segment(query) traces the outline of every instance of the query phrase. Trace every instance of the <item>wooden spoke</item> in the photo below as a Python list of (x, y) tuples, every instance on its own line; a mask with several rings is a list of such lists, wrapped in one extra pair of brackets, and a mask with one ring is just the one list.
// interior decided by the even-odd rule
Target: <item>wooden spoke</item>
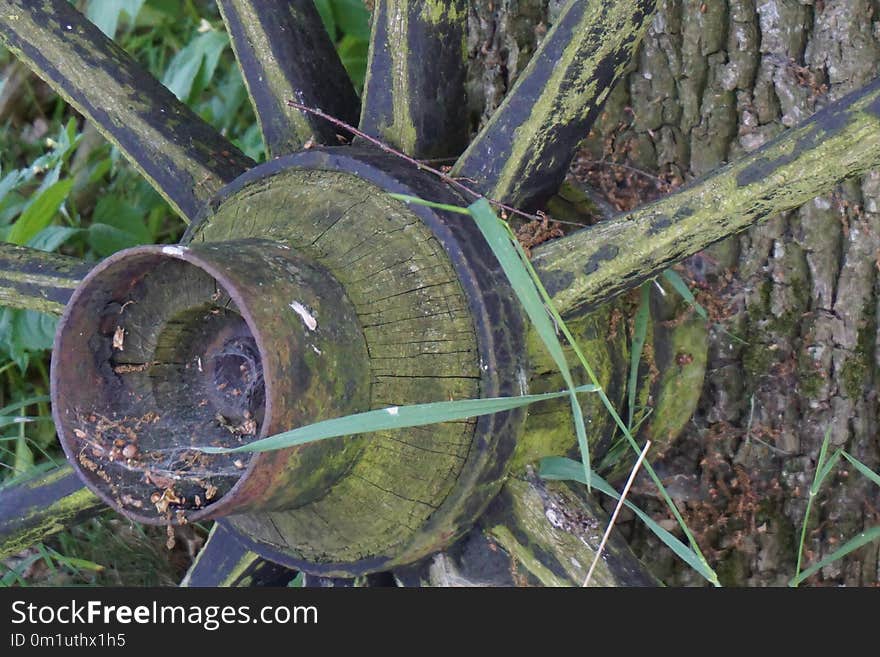
[(47, 0), (43, 2), (0, 0), (0, 38), (8, 48), (82, 113), (95, 122), (102, 134), (118, 146), (131, 162), (186, 220), (194, 218), (205, 202), (222, 186), (252, 166), (253, 162), (176, 98), (171, 92), (146, 72), (118, 46), (104, 35), (66, 0)]
[(216, 523), (213, 527), (206, 543), (201, 550), (181, 583), (185, 587), (228, 587), (285, 585), (292, 580), (296, 573), (284, 567), (265, 560), (257, 554), (244, 547), (236, 537), (235, 532), (221, 523)]
[(464, 86), (467, 51), (465, 45), (467, 10), (467, 0), (439, 0), (431, 2), (420, 0), (378, 0), (375, 4), (369, 62), (360, 126), (363, 131), (417, 158), (456, 157), (466, 145), (468, 136)]
[(90, 265), (78, 259), (5, 243), (0, 243), (0, 306), (33, 310), (55, 314), (61, 314), (74, 289), (89, 270)]
[(104, 507), (103, 503), (86, 488), (70, 466), (66, 464), (48, 472), (42, 472), (24, 481), (0, 487), (0, 558), (16, 553), (47, 537), (94, 515)]
[(764, 217), (795, 208), (830, 189), (841, 180), (880, 167), (880, 78), (830, 105), (798, 127), (790, 129), (764, 147), (665, 198), (536, 249), (532, 261), (561, 313), (584, 312), (656, 275), (673, 264), (726, 237), (738, 233)]
[[(582, 586), (608, 522), (607, 515), (597, 503), (588, 497), (577, 494), (564, 483), (511, 477), (478, 525), (446, 552), (436, 554), (415, 565), (394, 570), (399, 585), (407, 586)], [(591, 580), (593, 586), (654, 586), (658, 583), (647, 571), (620, 537), (614, 534), (606, 546)]]
[(353, 125), (360, 109), (357, 95), (328, 35), (312, 0), (219, 0), (219, 5), (258, 118), (265, 142), (271, 156), (277, 156), (299, 151), (312, 137), (321, 144), (336, 145), (338, 129), (314, 115), (300, 112), (287, 106), (286, 101), (291, 99), (308, 106), (318, 108)]
[(456, 164), (453, 175), (474, 180), (477, 188), (489, 197), (518, 206), (533, 207), (544, 201), (558, 189), (565, 176), (575, 148), (588, 133), (610, 91), (626, 69), (649, 23), (655, 4), (654, 0), (570, 0), (504, 102)]

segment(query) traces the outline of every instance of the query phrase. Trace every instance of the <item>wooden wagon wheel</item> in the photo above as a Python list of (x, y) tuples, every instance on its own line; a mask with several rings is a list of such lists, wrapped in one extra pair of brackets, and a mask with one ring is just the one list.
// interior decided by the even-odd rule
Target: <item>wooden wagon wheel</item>
[[(580, 583), (601, 534), (596, 503), (573, 490), (528, 476), (526, 465), (541, 456), (571, 449), (563, 406), (548, 405), (528, 417), (516, 412), (374, 436), (354, 437), (245, 458), (195, 459), (190, 446), (208, 441), (225, 445), (354, 411), (432, 401), (517, 394), (562, 387), (523, 320), (507, 283), (472, 223), (439, 210), (404, 204), (387, 196), (392, 191), (459, 205), (470, 202), (430, 173), (364, 143), (340, 145), (339, 128), (285, 101), (318, 107), (415, 158), (458, 157), (453, 172), (487, 197), (525, 208), (538, 208), (559, 188), (574, 150), (633, 54), (654, 10), (652, 0), (569, 2), (503, 104), (469, 145), (464, 110), (466, 0), (378, 0), (375, 4), (367, 81), (360, 103), (310, 1), (218, 1), (272, 160), (257, 166), (180, 102), (64, 0), (1, 0), (0, 34), (9, 48), (99, 128), (190, 225), (180, 245), (131, 248), (90, 268), (70, 258), (4, 245), (0, 249), (0, 303), (61, 314), (52, 365), (53, 414), (70, 465), (0, 492), (0, 555), (13, 552), (109, 505), (130, 518), (158, 524), (220, 519), (185, 581), (191, 585), (252, 584), (275, 580), (280, 565), (323, 577), (352, 577), (393, 570), (399, 583)], [(622, 389), (613, 374), (624, 370), (625, 340), (609, 336), (607, 312), (585, 313), (690, 254), (772, 212), (795, 206), (842, 177), (866, 170), (879, 162), (876, 84), (735, 165), (654, 204), (536, 250), (535, 263), (554, 299), (606, 362), (602, 385)], [(597, 582), (611, 584), (651, 583), (624, 545), (611, 546)], [(688, 373), (701, 378), (704, 359), (696, 358)], [(668, 420), (663, 433), (674, 436), (678, 419)], [(687, 418), (691, 409), (679, 403), (675, 418)]]

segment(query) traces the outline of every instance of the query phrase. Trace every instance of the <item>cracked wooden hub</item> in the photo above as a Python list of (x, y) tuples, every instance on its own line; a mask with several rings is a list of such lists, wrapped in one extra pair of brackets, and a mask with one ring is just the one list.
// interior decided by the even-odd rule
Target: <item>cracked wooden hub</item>
[(55, 414), (66, 451), (88, 485), (110, 504), (137, 520), (162, 523), (220, 517), (257, 551), (288, 565), (335, 574), (356, 574), (404, 563), (443, 547), (470, 526), (501, 485), (523, 414), (505, 413), (468, 421), (344, 438), (251, 456), (201, 454), (196, 445), (234, 446), (316, 421), (380, 407), (522, 393), (524, 375), (521, 320), (507, 285), (472, 221), (390, 199), (387, 190), (461, 204), (437, 181), (374, 152), (349, 148), (312, 151), (257, 167), (224, 190), (179, 247), (142, 247), (117, 254), (97, 267), (76, 291), (59, 328), (52, 376)]

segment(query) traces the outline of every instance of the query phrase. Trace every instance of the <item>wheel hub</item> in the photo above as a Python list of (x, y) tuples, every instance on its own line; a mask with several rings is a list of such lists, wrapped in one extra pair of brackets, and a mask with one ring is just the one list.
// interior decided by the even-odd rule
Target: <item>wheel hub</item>
[[(509, 288), (474, 225), (465, 218), (395, 201), (386, 192), (406, 193), (431, 200), (461, 204), (439, 181), (379, 153), (350, 147), (306, 152), (259, 166), (224, 189), (178, 247), (142, 247), (113, 256), (91, 273), (73, 298), (58, 333), (57, 354), (81, 354), (53, 367), (53, 392), (62, 442), (88, 485), (113, 506), (139, 521), (166, 523), (220, 517), (249, 547), (266, 558), (311, 572), (351, 576), (409, 562), (448, 545), (474, 522), (501, 485), (524, 416), (516, 411), (472, 420), (333, 440), (243, 458), (235, 454), (201, 464), (226, 476), (208, 481), (197, 468), (175, 473), (192, 484), (157, 487), (155, 473), (126, 478), (124, 495), (101, 475), (120, 463), (107, 455), (94, 471), (83, 460), (83, 433), (93, 437), (96, 429), (75, 424), (84, 412), (110, 419), (144, 418), (147, 398), (160, 419), (137, 428), (152, 437), (138, 444), (139, 455), (212, 443), (233, 446), (312, 422), (372, 408), (523, 393), (523, 324)], [(108, 393), (123, 356), (142, 364), (163, 363), (168, 375), (127, 370), (131, 399)], [(306, 279), (290, 272), (290, 265), (315, 272)], [(136, 320), (137, 332), (116, 320), (130, 316)], [(88, 371), (93, 385), (78, 386), (82, 371)], [(118, 329), (123, 328), (121, 349), (113, 348)], [(206, 500), (209, 485), (218, 489)]]

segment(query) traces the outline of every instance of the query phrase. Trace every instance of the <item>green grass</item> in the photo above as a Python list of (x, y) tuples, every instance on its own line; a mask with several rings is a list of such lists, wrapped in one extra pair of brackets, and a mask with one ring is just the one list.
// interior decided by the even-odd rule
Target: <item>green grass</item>
[(871, 527), (851, 538), (839, 548), (805, 570), (801, 570), (807, 531), (814, 500), (819, 494), (822, 486), (842, 457), (858, 470), (863, 476), (876, 485), (880, 487), (880, 476), (857, 459), (842, 449), (836, 449), (829, 458), (828, 453), (831, 431), (830, 426), (826, 431), (817, 461), (815, 474), (810, 489), (799, 541), (795, 576), (790, 580), (789, 585), (795, 587), (828, 565), (841, 559), (855, 550), (880, 538), (880, 526)]
[(109, 511), (100, 516), (70, 528), (31, 548), (17, 559), (9, 560), (5, 568), (0, 562), (0, 586), (177, 586), (187, 562), (182, 552), (169, 553), (165, 546), (166, 536), (165, 528), (132, 523)]
[(245, 444), (235, 448), (226, 448), (207, 446), (196, 446), (192, 448), (208, 453), (262, 452), (288, 448), (328, 439), (358, 434), (420, 426), (472, 418), (526, 406), (537, 402), (580, 393), (597, 392), (597, 387), (585, 384), (563, 392), (494, 398), (472, 399), (389, 407), (317, 422)]

